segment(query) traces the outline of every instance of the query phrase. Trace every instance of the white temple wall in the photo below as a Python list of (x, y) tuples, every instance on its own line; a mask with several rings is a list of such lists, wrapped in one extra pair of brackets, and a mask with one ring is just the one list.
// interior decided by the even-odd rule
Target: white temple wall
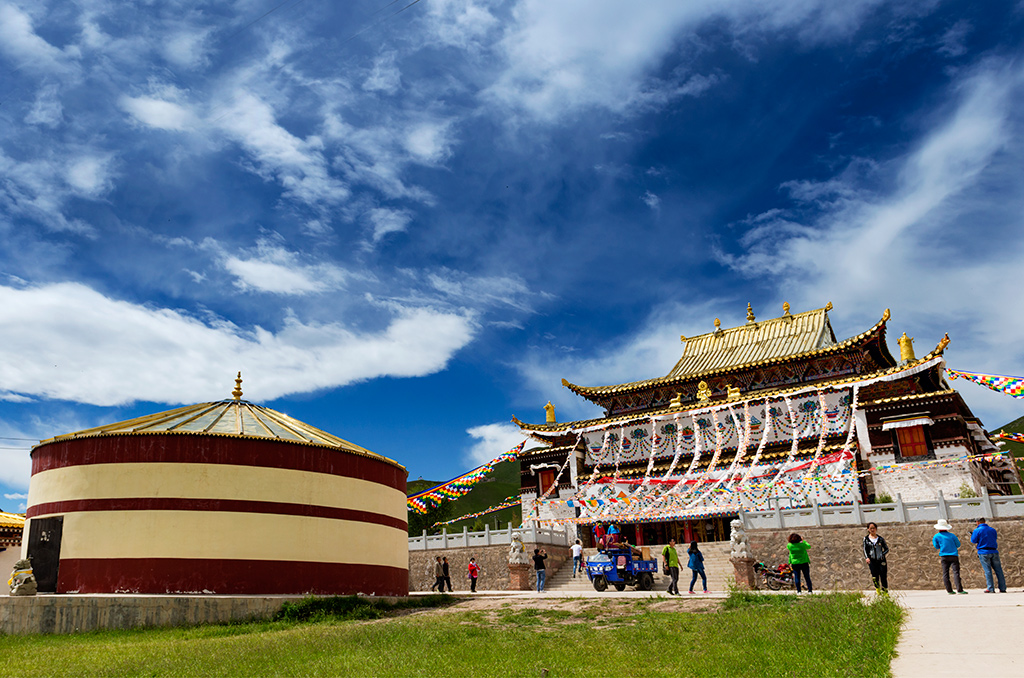
[[(980, 489), (968, 468), (963, 464), (956, 464), (948, 467), (934, 466), (927, 468), (901, 468), (898, 472), (885, 473), (872, 469), (872, 478), (876, 495), (887, 494), (894, 500), (899, 493), (904, 501), (922, 501), (935, 500), (940, 489), (947, 499), (958, 498), (964, 482), (980, 495)], [(955, 446), (935, 451), (938, 458), (960, 457), (969, 453), (965, 447)], [(891, 454), (872, 457), (872, 466), (892, 464), (895, 460)], [(905, 463), (905, 467), (914, 465)]]

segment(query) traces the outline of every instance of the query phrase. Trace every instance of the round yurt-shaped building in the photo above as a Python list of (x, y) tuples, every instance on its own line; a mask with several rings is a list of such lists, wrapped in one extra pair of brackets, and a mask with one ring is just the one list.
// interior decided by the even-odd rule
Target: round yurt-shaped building
[(268, 408), (242, 400), (240, 373), (232, 399), (194, 405), (48, 439), (34, 447), (23, 553), (31, 558), (40, 592), (75, 593), (335, 594), (408, 595), (406, 471), (400, 464)]

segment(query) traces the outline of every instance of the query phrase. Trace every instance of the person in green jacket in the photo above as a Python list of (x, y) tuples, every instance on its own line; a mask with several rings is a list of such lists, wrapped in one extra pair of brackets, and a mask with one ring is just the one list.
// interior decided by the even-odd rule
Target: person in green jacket
[(805, 577), (808, 594), (813, 592), (809, 568), (809, 558), (808, 554), (809, 544), (805, 541), (797, 533), (792, 533), (788, 539), (787, 548), (789, 552), (789, 563), (792, 566), (797, 594), (801, 592), (801, 573)]

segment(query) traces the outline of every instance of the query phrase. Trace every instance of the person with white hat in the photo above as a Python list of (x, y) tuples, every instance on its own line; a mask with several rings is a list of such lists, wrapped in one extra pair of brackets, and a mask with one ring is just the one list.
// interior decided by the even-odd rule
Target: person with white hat
[(954, 594), (953, 586), (950, 581), (950, 570), (952, 570), (954, 584), (956, 588), (956, 593), (966, 594), (962, 586), (960, 574), (960, 564), (958, 554), (958, 550), (961, 544), (959, 539), (951, 531), (951, 526), (946, 519), (940, 519), (933, 527), (937, 531), (932, 540), (933, 545), (939, 552), (943, 575), (943, 583), (947, 592), (952, 595)]

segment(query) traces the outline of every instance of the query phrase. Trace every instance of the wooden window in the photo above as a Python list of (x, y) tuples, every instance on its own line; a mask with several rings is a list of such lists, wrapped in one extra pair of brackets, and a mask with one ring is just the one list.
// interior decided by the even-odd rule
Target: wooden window
[(913, 427), (899, 428), (895, 429), (899, 450), (900, 456), (905, 459), (926, 456), (930, 453), (923, 426), (911, 426)]
[(548, 469), (539, 471), (539, 488), (540, 494), (544, 494), (555, 482), (555, 471)]

